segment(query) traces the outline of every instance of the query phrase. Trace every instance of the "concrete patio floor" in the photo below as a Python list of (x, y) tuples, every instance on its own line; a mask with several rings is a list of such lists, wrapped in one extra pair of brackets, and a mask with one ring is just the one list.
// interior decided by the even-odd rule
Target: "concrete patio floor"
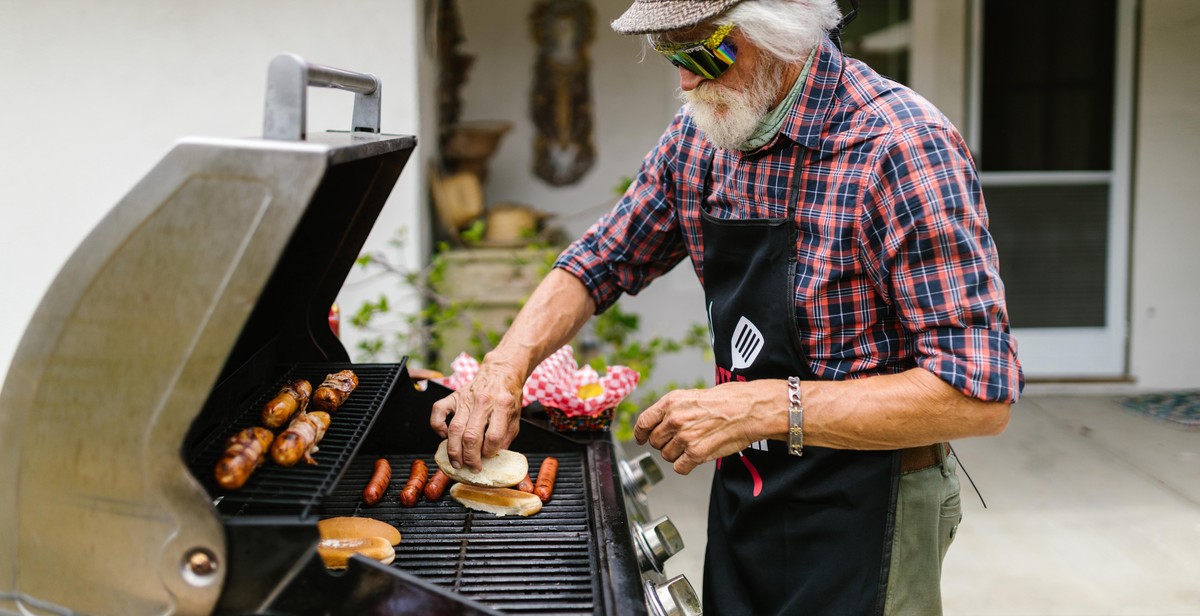
[[(988, 504), (986, 510), (962, 473), (964, 519), (945, 562), (943, 593), (946, 615), (997, 616), (1200, 615), (1200, 432), (1188, 432), (1146, 419), (1120, 405), (1114, 395), (1065, 395), (1030, 387), (1015, 409), (1008, 429), (1000, 437), (962, 440), (952, 444)], [(674, 474), (660, 459), (668, 477), (649, 494), (653, 514), (670, 516), (681, 532), (687, 548), (667, 563), (669, 575), (685, 574), (699, 592), (702, 588), (702, 565), (711, 463), (685, 477)], [(649, 449), (627, 444), (626, 451), (632, 455)]]

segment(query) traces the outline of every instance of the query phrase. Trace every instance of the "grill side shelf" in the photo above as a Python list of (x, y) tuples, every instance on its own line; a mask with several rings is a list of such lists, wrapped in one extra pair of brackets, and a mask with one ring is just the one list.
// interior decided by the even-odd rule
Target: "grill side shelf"
[[(214, 504), (222, 516), (251, 515), (285, 515), (308, 516), (333, 491), (356, 453), (402, 373), (403, 364), (310, 363), (281, 368), (278, 378), (259, 389), (236, 409), (231, 409), (227, 420), (188, 456), (188, 467), (214, 499)], [(241, 489), (227, 490), (217, 485), (213, 474), (216, 463), (224, 453), (226, 441), (232, 435), (248, 427), (260, 426), (261, 408), (275, 396), (286, 382), (299, 378), (307, 379), (316, 390), (327, 375), (344, 369), (353, 370), (359, 379), (359, 385), (338, 410), (331, 414), (331, 423), (313, 456), (317, 464), (311, 465), (301, 462), (290, 468), (278, 466), (268, 459), (252, 475)], [(278, 435), (286, 429), (286, 425), (273, 431)]]

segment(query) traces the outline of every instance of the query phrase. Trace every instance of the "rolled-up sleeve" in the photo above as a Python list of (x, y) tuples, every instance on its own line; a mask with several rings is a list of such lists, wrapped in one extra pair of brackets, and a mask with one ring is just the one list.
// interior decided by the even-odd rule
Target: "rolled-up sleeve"
[(1015, 403), (1023, 387), (1023, 376), (1009, 326), (995, 245), (987, 229), (987, 217), (978, 178), (961, 138), (954, 132), (938, 126), (921, 126), (888, 135), (889, 143), (881, 144), (862, 212), (860, 240), (873, 283), (896, 312), (904, 328), (909, 330), (917, 363), (968, 396), (987, 401)]
[(647, 154), (636, 177), (614, 209), (591, 226), (583, 236), (571, 244), (558, 258), (555, 265), (580, 279), (590, 292), (599, 314), (615, 303), (622, 293), (636, 294), (653, 280), (673, 268), (686, 254), (675, 205), (671, 171), (678, 145), (681, 116), (677, 116), (654, 149)]

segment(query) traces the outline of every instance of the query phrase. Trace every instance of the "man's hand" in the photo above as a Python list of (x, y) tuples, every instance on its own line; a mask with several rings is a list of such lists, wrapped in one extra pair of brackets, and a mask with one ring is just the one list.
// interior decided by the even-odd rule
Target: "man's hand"
[(467, 385), (433, 405), (430, 421), (433, 430), (448, 441), (447, 449), (451, 465), (459, 469), (464, 463), (476, 472), (482, 468), (482, 458), (496, 455), (510, 444), (518, 434), (523, 379), (502, 365), (490, 364), (486, 362)]
[(730, 382), (709, 389), (672, 391), (641, 413), (635, 427), (635, 438), (639, 444), (647, 443), (660, 450), (664, 460), (672, 462), (675, 472), (686, 475), (702, 463), (741, 451), (752, 443), (767, 437), (778, 437), (780, 426), (786, 432), (786, 412), (781, 414), (780, 401), (786, 399), (786, 383), (777, 379), (749, 382)]
[[(901, 373), (841, 381), (802, 381), (805, 444), (839, 449), (884, 450), (919, 446), (968, 437), (1000, 434), (1009, 421), (1011, 404), (969, 398), (924, 368), (914, 368)], [(766, 438), (786, 441), (788, 435), (787, 388), (785, 380), (765, 379), (747, 382), (729, 382), (707, 390), (676, 390), (642, 412), (635, 427), (635, 437), (640, 444), (651, 443), (680, 474), (687, 474), (699, 464), (740, 451), (751, 443)]]
[(536, 365), (573, 338), (595, 309), (595, 305), (584, 283), (562, 269), (553, 269), (534, 291), (498, 345), (484, 357), (479, 370), (470, 383), (434, 405), (430, 419), (431, 428), (448, 441), (448, 456), (455, 469), (465, 464), (475, 471), (481, 470), (483, 457), (493, 456), (510, 445), (518, 433), (522, 391), (525, 380)]

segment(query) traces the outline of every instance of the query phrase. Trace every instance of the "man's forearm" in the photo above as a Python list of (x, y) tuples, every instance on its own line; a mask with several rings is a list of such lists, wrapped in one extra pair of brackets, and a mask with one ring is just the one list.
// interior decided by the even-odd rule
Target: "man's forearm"
[(820, 381), (804, 383), (804, 395), (806, 443), (842, 449), (890, 449), (916, 446), (966, 437), (995, 435), (1003, 431), (1009, 421), (1009, 404), (983, 401), (967, 397), (930, 372), (919, 367), (900, 374), (833, 382)]
[(557, 268), (552, 270), (533, 292), (496, 348), (486, 355), (485, 363), (503, 365), (515, 370), (524, 379), (543, 360), (560, 347), (570, 341), (595, 311), (595, 304), (583, 283), (571, 274)]

